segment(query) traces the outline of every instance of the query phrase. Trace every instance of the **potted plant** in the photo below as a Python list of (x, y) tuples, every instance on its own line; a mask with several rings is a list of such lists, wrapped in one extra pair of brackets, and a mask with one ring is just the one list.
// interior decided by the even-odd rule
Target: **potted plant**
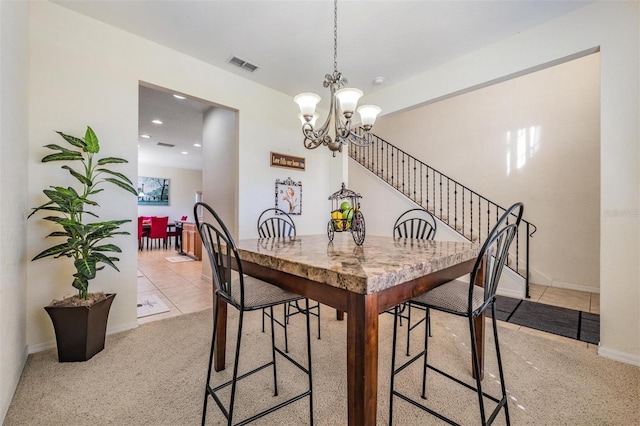
[(84, 139), (57, 132), (72, 148), (68, 148), (55, 144), (48, 144), (46, 148), (56, 151), (42, 158), (43, 163), (56, 161), (79, 162), (83, 167), (76, 170), (68, 165), (61, 166), (80, 182), (79, 191), (71, 187), (51, 186), (43, 191), (48, 201), (32, 210), (29, 217), (40, 211), (53, 213), (42, 218), (55, 224), (59, 228), (46, 237), (65, 238), (64, 242), (52, 246), (35, 256), (32, 260), (49, 257), (71, 259), (75, 268), (72, 284), (78, 294), (52, 303), (45, 308), (52, 320), (55, 330), (59, 362), (86, 361), (104, 348), (107, 318), (115, 294), (89, 293), (89, 282), (96, 277), (96, 273), (107, 265), (119, 271), (115, 264), (119, 259), (110, 254), (122, 252), (117, 245), (102, 242), (117, 235), (129, 235), (129, 232), (119, 230), (121, 225), (132, 220), (86, 221), (87, 216), (98, 219), (98, 214), (88, 210), (100, 206), (91, 197), (104, 190), (103, 186), (111, 184), (138, 196), (130, 180), (124, 174), (105, 168), (109, 164), (128, 163), (124, 159), (112, 157), (96, 158), (100, 148), (98, 138), (88, 125)]

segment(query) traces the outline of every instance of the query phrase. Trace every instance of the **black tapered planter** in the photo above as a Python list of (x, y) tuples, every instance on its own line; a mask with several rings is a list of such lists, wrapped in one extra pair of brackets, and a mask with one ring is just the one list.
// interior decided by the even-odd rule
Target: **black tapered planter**
[(106, 299), (100, 301), (89, 307), (80, 306), (74, 307), (49, 306), (44, 307), (51, 319), (55, 330), (59, 362), (76, 362), (88, 360), (104, 348), (108, 316), (112, 302), (116, 294), (106, 294)]

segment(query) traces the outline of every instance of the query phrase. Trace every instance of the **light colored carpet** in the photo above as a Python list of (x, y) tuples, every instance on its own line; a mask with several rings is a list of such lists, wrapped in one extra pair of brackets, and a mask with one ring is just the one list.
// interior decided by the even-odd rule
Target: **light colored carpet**
[(158, 298), (155, 294), (151, 294), (143, 297), (138, 296), (137, 305), (137, 318), (140, 318), (161, 313), (166, 312), (170, 310), (163, 301)]
[(193, 261), (194, 261), (194, 259), (190, 257), (186, 256), (176, 256), (172, 257), (165, 257), (166, 260), (172, 263), (186, 262)]
[[(144, 324), (137, 329), (108, 336), (105, 349), (89, 361), (82, 363), (58, 363), (55, 349), (30, 355), (5, 421), (4, 425), (199, 425), (212, 324), (212, 311), (208, 310)], [(513, 425), (637, 425), (639, 418), (639, 391), (640, 369), (600, 357), (592, 350), (571, 344), (562, 343), (500, 326), (499, 330)], [(345, 322), (338, 322), (332, 309), (323, 306), (322, 340), (316, 339), (312, 326), (315, 425), (345, 425), (347, 416)], [(461, 318), (434, 312), (432, 316), (434, 335), (430, 342), (430, 361), (448, 371), (469, 379), (468, 328)], [(278, 372), (281, 397), (272, 397), (271, 369), (242, 381), (238, 392), (237, 419), (244, 419), (266, 404), (304, 388), (305, 380), (303, 374), (281, 360)], [(431, 403), (463, 424), (479, 424), (475, 394), (430, 372), (428, 388)], [(243, 343), (246, 356), (242, 359), (241, 372), (270, 356), (269, 333), (261, 333), (261, 312), (246, 314)], [(388, 424), (388, 384), (392, 315), (381, 314), (378, 408), (378, 425)], [(261, 425), (303, 425), (308, 423), (308, 399), (305, 398), (256, 422)], [(442, 423), (397, 398), (394, 404), (394, 425), (434, 425)], [(292, 318), (290, 330), (290, 352), (303, 362), (303, 317), (298, 315)], [(494, 351), (488, 345), (485, 385), (489, 393), (497, 390)], [(420, 392), (420, 371), (407, 369), (398, 379), (403, 389), (410, 388), (415, 396)], [(227, 359), (231, 361), (235, 338), (236, 311), (230, 308)], [(222, 418), (215, 404), (210, 399), (208, 425), (223, 424)], [(418, 348), (423, 330), (416, 329), (412, 334), (414, 350)], [(231, 368), (214, 375), (219, 379), (228, 379)], [(502, 413), (494, 424), (505, 424)]]

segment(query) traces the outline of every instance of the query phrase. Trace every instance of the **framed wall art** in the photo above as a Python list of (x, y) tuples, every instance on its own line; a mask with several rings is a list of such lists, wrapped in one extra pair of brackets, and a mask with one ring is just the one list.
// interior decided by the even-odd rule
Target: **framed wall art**
[(275, 188), (275, 207), (284, 211), (291, 215), (301, 215), (302, 211), (302, 185), (300, 181), (295, 182), (290, 178), (283, 181), (276, 179)]
[(169, 206), (169, 186), (170, 180), (167, 178), (145, 177), (138, 176), (138, 205), (165, 206)]

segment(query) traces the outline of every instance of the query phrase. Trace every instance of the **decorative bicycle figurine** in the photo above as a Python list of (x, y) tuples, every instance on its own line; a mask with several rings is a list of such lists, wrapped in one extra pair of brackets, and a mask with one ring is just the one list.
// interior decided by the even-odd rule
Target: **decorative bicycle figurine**
[(355, 243), (359, 246), (363, 244), (365, 237), (365, 222), (364, 217), (360, 209), (359, 199), (362, 198), (359, 194), (345, 188), (345, 184), (342, 182), (342, 188), (330, 196), (329, 199), (332, 203), (331, 218), (328, 223), (327, 230), (329, 241), (332, 242), (334, 237), (334, 232), (351, 232)]

